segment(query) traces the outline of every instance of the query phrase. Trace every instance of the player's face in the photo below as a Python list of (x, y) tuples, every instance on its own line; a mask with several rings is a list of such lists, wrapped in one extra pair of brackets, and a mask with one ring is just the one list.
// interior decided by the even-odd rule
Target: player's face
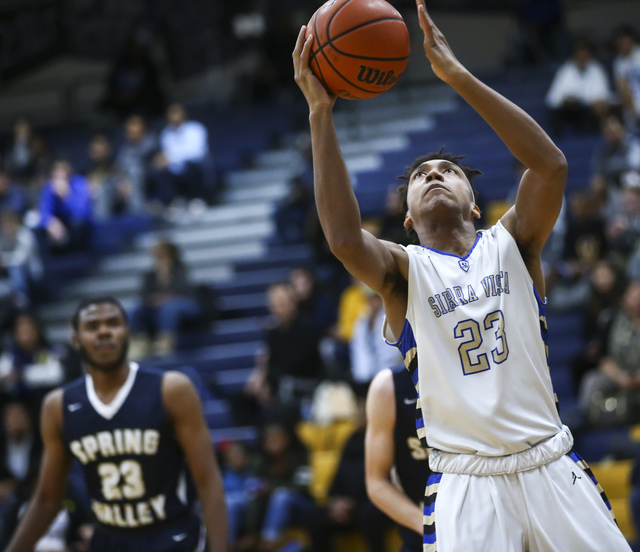
[(407, 196), (408, 212), (408, 218), (412, 218), (423, 214), (427, 216), (436, 209), (443, 207), (448, 209), (455, 208), (462, 210), (469, 210), (475, 218), (479, 216), (479, 212), (475, 213), (471, 208), (475, 206), (470, 183), (463, 171), (455, 164), (445, 160), (432, 160), (424, 163), (414, 170), (409, 181)]
[(110, 303), (90, 304), (80, 312), (78, 323), (78, 329), (74, 336), (74, 344), (80, 353), (84, 362), (93, 368), (104, 371), (112, 371), (121, 367), (125, 361), (129, 344), (130, 332), (123, 315), (117, 306)]

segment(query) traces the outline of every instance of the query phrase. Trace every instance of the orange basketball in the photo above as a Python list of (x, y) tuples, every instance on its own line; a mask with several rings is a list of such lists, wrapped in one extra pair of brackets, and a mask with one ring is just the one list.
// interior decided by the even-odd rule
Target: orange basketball
[(328, 0), (310, 19), (306, 33), (315, 35), (309, 62), (311, 69), (329, 91), (342, 98), (356, 100), (372, 98), (389, 90), (396, 82), (407, 66), (410, 49), (409, 33), (402, 17), (396, 9), (384, 0)]

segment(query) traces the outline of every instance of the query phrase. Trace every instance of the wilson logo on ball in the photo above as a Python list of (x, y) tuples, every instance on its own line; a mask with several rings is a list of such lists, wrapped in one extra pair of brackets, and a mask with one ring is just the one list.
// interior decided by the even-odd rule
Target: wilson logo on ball
[(364, 83), (385, 86), (391, 86), (396, 83), (399, 77), (395, 75), (393, 70), (386, 72), (379, 69), (360, 65), (360, 70), (357, 77), (357, 80)]

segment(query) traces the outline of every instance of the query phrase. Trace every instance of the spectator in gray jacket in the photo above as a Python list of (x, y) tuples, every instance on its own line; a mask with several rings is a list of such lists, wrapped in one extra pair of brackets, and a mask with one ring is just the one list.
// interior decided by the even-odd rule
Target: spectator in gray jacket
[(43, 268), (36, 238), (32, 230), (22, 224), (20, 215), (11, 211), (0, 212), (0, 265), (7, 273), (16, 302), (21, 308), (28, 307), (30, 300), (30, 294), (34, 285), (41, 280), (43, 273)]
[(125, 121), (125, 141), (119, 149), (116, 159), (116, 165), (119, 171), (122, 185), (128, 190), (128, 210), (134, 212), (144, 211), (147, 173), (152, 158), (158, 150), (158, 142), (156, 136), (147, 130), (144, 119), (138, 115), (132, 115)]

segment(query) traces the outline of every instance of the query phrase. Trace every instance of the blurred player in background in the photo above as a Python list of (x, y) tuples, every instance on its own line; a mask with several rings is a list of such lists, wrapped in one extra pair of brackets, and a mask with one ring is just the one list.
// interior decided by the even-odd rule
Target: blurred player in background
[(460, 165), (459, 158), (440, 152), (418, 158), (403, 176), (406, 212), (405, 227), (412, 230), (421, 245), (404, 246), (379, 240), (361, 228), (360, 212), (339, 147), (332, 112), (336, 97), (330, 96), (308, 66), (313, 36), (305, 40), (305, 26), (301, 30), (293, 54), (295, 78), (309, 105), (313, 155), (316, 205), (324, 232), (331, 249), (351, 274), (365, 283), (383, 298), (390, 339), (401, 351), (418, 391), (417, 429), (424, 446), (433, 447), (428, 461), (433, 472), (425, 491), (423, 552), (484, 552), (491, 549), (506, 552), (630, 551), (614, 520), (607, 501), (583, 460), (571, 451), (573, 440), (569, 429), (560, 422), (546, 358), (545, 288), (540, 254), (560, 211), (567, 172), (565, 156), (532, 118), (508, 100), (476, 79), (458, 60), (427, 13), (423, 0), (417, 0), (419, 21), (424, 34), (424, 50), (435, 74), (463, 97), (494, 130), (515, 157), (527, 167), (519, 186), (516, 203), (491, 230), (476, 231), (474, 222), (480, 215), (470, 181), (479, 172)]
[(417, 394), (408, 372), (402, 365), (398, 368), (381, 370), (372, 380), (367, 397), (367, 423), (365, 447), (367, 492), (372, 502), (381, 510), (400, 525), (398, 530), (403, 542), (402, 552), (422, 552), (423, 516), (422, 507), (423, 493), (430, 471), (428, 465), (428, 450), (423, 447), (416, 434), (415, 421)]
[[(114, 298), (100, 298), (80, 303), (73, 320), (73, 343), (83, 359), (87, 375), (49, 394), (44, 400), (41, 425), (44, 453), (38, 484), (30, 505), (9, 546), (8, 552), (31, 552), (39, 537), (45, 532), (60, 509), (73, 458), (80, 462), (97, 524), (90, 548), (91, 552), (192, 552), (205, 550), (208, 542), (210, 552), (223, 552), (227, 545), (226, 512), (220, 476), (208, 430), (203, 418), (200, 399), (190, 380), (181, 373), (147, 370), (127, 361), (130, 332), (123, 307)], [(194, 508), (193, 485), (192, 480), (195, 484), (206, 529)]]

